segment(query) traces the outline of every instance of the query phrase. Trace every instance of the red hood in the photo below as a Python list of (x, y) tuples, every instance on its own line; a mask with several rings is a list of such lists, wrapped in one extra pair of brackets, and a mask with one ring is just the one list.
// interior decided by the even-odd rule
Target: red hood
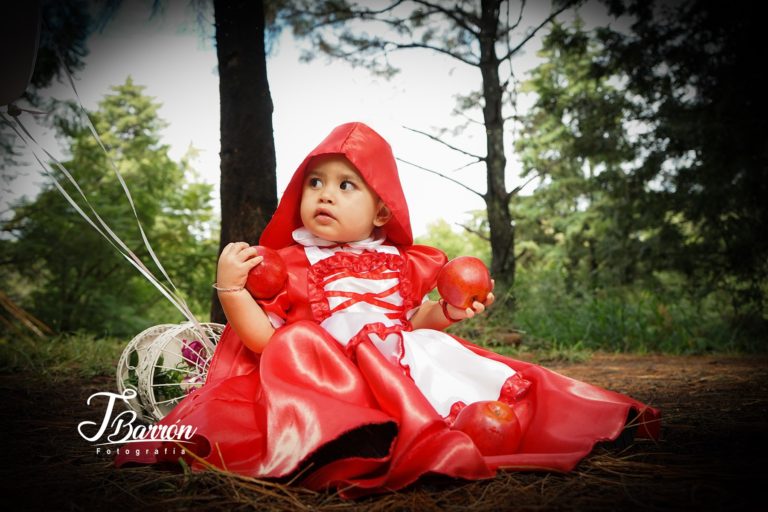
[(392, 212), (392, 217), (384, 228), (388, 239), (395, 245), (411, 245), (413, 241), (408, 209), (399, 178), (396, 163), (390, 146), (379, 134), (363, 123), (354, 122), (338, 126), (306, 157), (296, 170), (288, 185), (272, 218), (262, 234), (259, 244), (276, 249), (284, 248), (294, 243), (291, 235), (294, 230), (302, 226), (300, 215), (300, 204), (305, 171), (311, 159), (316, 156), (326, 154), (342, 154), (355, 166), (369, 186), (373, 189)]

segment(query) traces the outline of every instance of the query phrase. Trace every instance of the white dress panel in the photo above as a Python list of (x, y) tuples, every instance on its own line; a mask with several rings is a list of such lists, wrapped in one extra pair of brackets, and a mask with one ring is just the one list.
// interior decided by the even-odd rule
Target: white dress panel
[(498, 400), (503, 383), (516, 373), (513, 369), (499, 362), (476, 354), (442, 331), (427, 329), (402, 332), (404, 352), (401, 362), (409, 367), (410, 376), (434, 408), (444, 417), (448, 415), (453, 404), (459, 400), (467, 404), (479, 401)]

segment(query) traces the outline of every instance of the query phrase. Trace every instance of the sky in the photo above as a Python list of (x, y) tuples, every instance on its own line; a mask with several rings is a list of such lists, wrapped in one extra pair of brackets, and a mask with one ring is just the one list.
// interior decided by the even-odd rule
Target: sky
[[(436, 133), (439, 128), (456, 126), (462, 120), (451, 115), (457, 96), (480, 88), (479, 70), (433, 52), (412, 49), (394, 54), (391, 61), (403, 70), (391, 80), (376, 77), (366, 70), (320, 57), (309, 63), (300, 62), (301, 43), (286, 28), (275, 43), (268, 59), (268, 78), (274, 105), (273, 121), (279, 196), (301, 160), (337, 125), (351, 121), (363, 121), (387, 139), (397, 157), (446, 174), (468, 162), (468, 158), (406, 128)], [(218, 208), (219, 142), (219, 115), (217, 61), (213, 37), (213, 14), (207, 14), (208, 34), (201, 34), (195, 14), (186, 1), (170, 1), (164, 12), (151, 17), (150, 2), (126, 2), (106, 28), (89, 38), (85, 68), (74, 77), (80, 100), (86, 109), (95, 109), (110, 87), (124, 82), (129, 75), (162, 105), (158, 115), (169, 123), (163, 134), (163, 142), (169, 145), (172, 158), (179, 160), (192, 145), (200, 154), (192, 163), (205, 181), (215, 185), (215, 204)], [(425, 234), (428, 224), (442, 218), (452, 224), (462, 222), (470, 211), (485, 208), (482, 199), (459, 185), (404, 163), (398, 163), (415, 236)], [(538, 63), (539, 39), (533, 39), (512, 63), (519, 78)], [(485, 173), (482, 165), (475, 165), (449, 175), (481, 193), (485, 191)], [(13, 184), (13, 194), (33, 196), (43, 178), (32, 166)], [(455, 145), (481, 156), (485, 153), (483, 132), (476, 129), (450, 141)], [(507, 136), (507, 187), (519, 185), (519, 166)], [(49, 151), (60, 156), (61, 149), (52, 132), (39, 128), (35, 133)], [(43, 93), (61, 99), (76, 97), (67, 82), (55, 84)], [(526, 11), (532, 25), (547, 16), (540, 3)], [(524, 98), (520, 108), (525, 109), (533, 98)]]

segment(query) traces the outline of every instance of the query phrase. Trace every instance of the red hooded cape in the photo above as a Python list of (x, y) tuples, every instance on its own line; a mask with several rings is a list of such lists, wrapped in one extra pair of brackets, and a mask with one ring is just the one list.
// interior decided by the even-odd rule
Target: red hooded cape
[[(466, 434), (450, 428), (407, 375), (383, 357), (368, 339), (346, 350), (319, 326), (324, 298), (311, 283), (318, 264), (310, 266), (303, 248), (293, 243), (290, 233), (301, 225), (298, 211), (305, 168), (313, 156), (335, 152), (347, 157), (394, 214), (385, 231), (390, 242), (397, 246), (401, 256), (389, 255), (386, 263), (400, 270), (399, 292), (407, 306), (417, 304), (435, 285), (437, 274), (446, 261), (444, 253), (429, 247), (413, 246), (409, 218), (391, 148), (378, 134), (360, 122), (338, 126), (299, 166), (259, 243), (279, 250), (290, 272), (284, 290), (272, 300), (260, 302), (264, 310), (286, 323), (277, 330), (261, 355), (248, 350), (228, 325), (215, 350), (205, 385), (191, 393), (159, 423), (193, 426), (198, 432), (186, 449), (202, 456), (204, 463), (184, 455), (193, 469), (204, 470), (207, 464), (252, 477), (292, 480), (314, 489), (334, 487), (348, 497), (400, 489), (431, 473), (466, 479), (490, 478), (499, 469), (569, 471), (599, 442), (618, 439), (631, 417), (638, 436), (659, 437), (660, 412), (632, 398), (565, 377), (542, 367), (502, 356), (457, 338), (469, 350), (509, 366), (532, 385), (516, 410), (526, 429), (516, 453), (484, 457)], [(149, 441), (131, 445), (116, 458), (117, 465), (174, 461), (180, 457), (173, 442)]]
[(363, 123), (353, 122), (338, 126), (309, 154), (299, 166), (292, 177), (270, 222), (263, 232), (259, 244), (276, 249), (281, 249), (294, 243), (291, 235), (294, 230), (302, 226), (299, 210), (305, 171), (312, 158), (326, 154), (340, 154), (345, 156), (355, 167), (369, 186), (376, 192), (392, 213), (392, 217), (385, 227), (387, 237), (394, 245), (410, 246), (413, 241), (407, 204), (401, 186), (395, 160), (390, 146), (379, 134)]

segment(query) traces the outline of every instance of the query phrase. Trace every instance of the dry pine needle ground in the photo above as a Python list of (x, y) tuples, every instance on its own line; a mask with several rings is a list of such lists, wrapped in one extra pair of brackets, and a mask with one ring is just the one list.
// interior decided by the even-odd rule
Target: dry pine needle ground
[(597, 354), (585, 363), (548, 365), (564, 374), (622, 392), (663, 409), (663, 438), (660, 442), (640, 441), (620, 451), (599, 447), (571, 473), (502, 472), (491, 480), (472, 482), (430, 477), (403, 491), (352, 501), (342, 500), (333, 492), (317, 493), (296, 487), (234, 476), (222, 472), (190, 473), (146, 467), (115, 470), (109, 458), (96, 456), (95, 449), (77, 435), (77, 424), (92, 415), (84, 401), (94, 392), (113, 389), (113, 381), (109, 378), (51, 383), (34, 375), (1, 375), (4, 459), (2, 480), (3, 495), (29, 510), (233, 510), (276, 510), (359, 511), (408, 510), (429, 511), (534, 510), (749, 510), (752, 501), (761, 497), (766, 480), (766, 446), (768, 427), (768, 360), (764, 357), (698, 356), (646, 356)]

